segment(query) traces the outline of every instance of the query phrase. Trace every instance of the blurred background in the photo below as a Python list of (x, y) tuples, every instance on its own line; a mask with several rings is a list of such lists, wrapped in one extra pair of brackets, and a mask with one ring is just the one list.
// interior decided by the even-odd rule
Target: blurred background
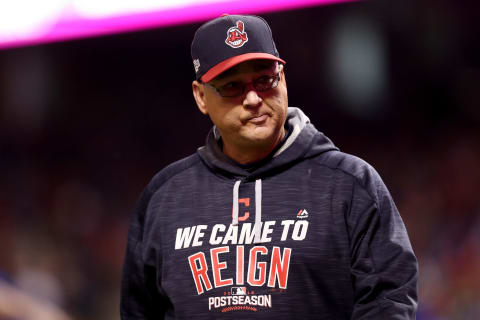
[[(196, 108), (191, 92), (194, 71), (190, 56), (190, 40), (202, 20), (82, 39), (0, 49), (0, 286), (0, 311), (6, 299), (2, 287), (43, 302), (51, 309), (58, 308), (57, 319), (119, 319), (119, 296), (121, 272), (130, 215), (141, 191), (155, 173), (168, 164), (192, 153), (203, 144), (211, 123)], [(348, 2), (259, 12), (270, 24), (281, 57), (287, 61), (286, 70), (290, 105), (302, 108), (317, 128), (331, 138), (341, 150), (362, 157), (377, 169), (390, 189), (406, 225), (420, 265), (418, 320), (480, 319), (480, 26), (477, 9), (463, 2), (441, 0)], [(27, 316), (8, 316), (0, 314), (0, 319), (27, 319)], [(257, 13), (244, 8), (230, 13)]]

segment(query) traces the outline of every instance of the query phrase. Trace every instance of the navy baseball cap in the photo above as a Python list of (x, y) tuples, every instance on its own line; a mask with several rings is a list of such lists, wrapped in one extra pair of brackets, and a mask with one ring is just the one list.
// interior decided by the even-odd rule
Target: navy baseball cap
[(248, 15), (224, 15), (213, 20), (209, 21), (204, 24), (196, 31), (191, 47), (191, 52), (197, 80), (204, 82), (208, 82), (223, 72), (245, 61), (257, 59), (267, 59), (277, 61), (285, 64), (284, 60), (280, 59), (279, 55), (272, 37), (272, 33), (270, 28), (266, 21), (261, 17)]

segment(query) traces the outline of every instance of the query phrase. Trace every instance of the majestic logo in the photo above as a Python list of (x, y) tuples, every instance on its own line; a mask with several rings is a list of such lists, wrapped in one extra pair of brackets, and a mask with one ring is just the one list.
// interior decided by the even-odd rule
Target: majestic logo
[(297, 213), (297, 218), (302, 219), (308, 218), (308, 214), (307, 210), (303, 209), (301, 210)]
[(226, 44), (233, 48), (238, 48), (243, 46), (248, 40), (247, 34), (244, 29), (244, 23), (240, 20), (236, 22), (236, 26), (229, 28), (227, 32), (227, 37), (225, 41)]

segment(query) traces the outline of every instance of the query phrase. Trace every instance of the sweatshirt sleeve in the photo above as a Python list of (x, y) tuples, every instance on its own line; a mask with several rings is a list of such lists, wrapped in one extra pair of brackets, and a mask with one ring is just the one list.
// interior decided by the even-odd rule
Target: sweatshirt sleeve
[(155, 266), (155, 252), (148, 247), (147, 241), (144, 230), (145, 220), (149, 202), (151, 197), (151, 193), (147, 187), (138, 201), (131, 220), (123, 269), (123, 273), (121, 285), (121, 293), (120, 312), (122, 320), (159, 319), (163, 319), (166, 308), (166, 300), (159, 290), (159, 282), (157, 274), (157, 266)]
[(354, 290), (354, 307), (351, 319), (390, 319), (398, 320), (415, 319), (417, 304), (417, 292), (418, 264), (412, 248), (403, 222), (389, 192), (377, 172), (368, 165), (361, 179), (355, 179), (349, 215), (347, 219), (350, 239), (351, 273)]

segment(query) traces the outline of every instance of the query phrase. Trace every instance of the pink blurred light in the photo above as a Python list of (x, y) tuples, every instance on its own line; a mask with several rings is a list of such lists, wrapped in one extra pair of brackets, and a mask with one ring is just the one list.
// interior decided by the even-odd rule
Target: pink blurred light
[(155, 28), (201, 21), (217, 17), (223, 13), (236, 14), (251, 14), (285, 10), (304, 7), (356, 1), (356, 0), (257, 0), (250, 1), (244, 0), (236, 0), (223, 3), (211, 3), (144, 13), (133, 14), (106, 18), (92, 19), (85, 19), (78, 17), (72, 18), (71, 14), (68, 18), (61, 19), (43, 34), (19, 39), (2, 39), (0, 35), (0, 50), (14, 47), (34, 45), (59, 41), (112, 34), (144, 29)]

